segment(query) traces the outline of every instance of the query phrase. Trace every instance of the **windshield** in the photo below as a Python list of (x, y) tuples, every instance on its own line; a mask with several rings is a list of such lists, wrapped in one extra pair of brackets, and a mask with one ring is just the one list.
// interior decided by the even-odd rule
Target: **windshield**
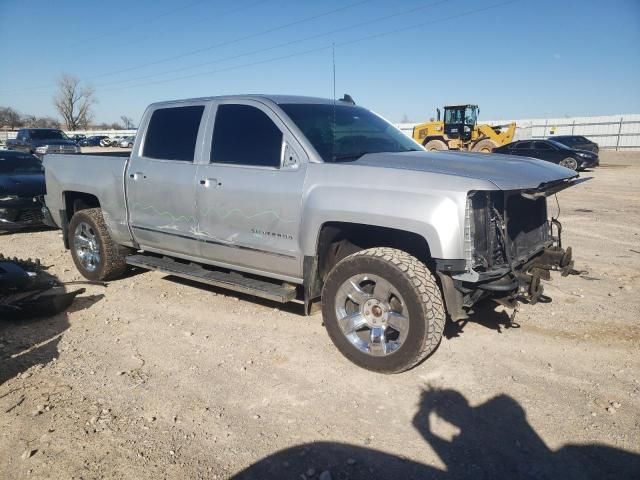
[(567, 145), (565, 145), (565, 144), (553, 139), (547, 139), (547, 142), (556, 147), (562, 149), (567, 149)]
[(27, 154), (10, 154), (6, 152), (0, 152), (0, 174), (12, 174), (35, 173), (42, 172), (43, 170), (42, 164), (37, 157)]
[(419, 151), (423, 150), (420, 146), (388, 122), (365, 108), (356, 106), (324, 104), (281, 104), (280, 106), (300, 129), (325, 162), (355, 160), (365, 154), (370, 153)]
[(467, 125), (475, 125), (477, 120), (477, 109), (474, 107), (466, 107), (465, 110), (465, 122), (463, 122)]
[(48, 140), (53, 139), (66, 140), (70, 140), (62, 131), (54, 129), (48, 129), (46, 130), (30, 130), (29, 133), (31, 138), (37, 140)]

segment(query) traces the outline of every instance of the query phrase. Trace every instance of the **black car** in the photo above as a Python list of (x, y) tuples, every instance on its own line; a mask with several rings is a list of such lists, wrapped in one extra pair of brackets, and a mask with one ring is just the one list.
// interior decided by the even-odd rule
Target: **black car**
[(42, 225), (43, 215), (42, 209), (43, 205), (42, 198), (45, 193), (45, 182), (43, 166), (38, 157), (24, 152), (6, 150), (0, 152), (0, 231), (16, 230), (22, 228)]
[(559, 136), (554, 136), (550, 138), (552, 140), (567, 146), (574, 149), (590, 151), (596, 154), (600, 153), (599, 152), (599, 145), (583, 136), (575, 135), (563, 135)]
[(574, 149), (553, 140), (523, 140), (514, 142), (508, 144), (494, 149), (494, 153), (514, 155), (530, 157), (547, 161), (575, 170), (579, 170), (587, 168), (594, 167), (599, 165), (599, 159), (597, 154), (589, 151)]
[(69, 138), (78, 144), (83, 140), (87, 138), (86, 135), (82, 134), (76, 134), (69, 136)]
[(105, 138), (109, 137), (105, 135), (99, 135), (97, 136), (91, 136), (84, 139), (79, 142), (80, 147), (81, 146), (100, 146), (100, 141)]

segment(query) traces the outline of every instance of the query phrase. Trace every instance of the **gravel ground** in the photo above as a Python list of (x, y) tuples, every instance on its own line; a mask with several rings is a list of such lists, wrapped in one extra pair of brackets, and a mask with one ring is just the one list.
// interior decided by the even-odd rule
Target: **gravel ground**
[[(559, 195), (565, 244), (573, 246), (579, 276), (555, 277), (544, 288), (552, 303), (522, 306), (515, 319), (520, 328), (509, 328), (508, 313), (490, 304), (481, 305), (467, 325), (449, 325), (440, 347), (426, 362), (404, 374), (388, 376), (374, 374), (349, 364), (332, 345), (318, 316), (304, 317), (300, 305), (283, 306), (181, 281), (153, 272), (136, 272), (105, 287), (91, 285), (66, 314), (40, 320), (0, 323), (0, 478), (129, 478), (134, 479), (183, 478), (371, 479), (381, 478), (629, 478), (640, 470), (640, 294), (640, 153), (603, 154), (600, 169), (582, 174), (594, 179)], [(0, 252), (9, 256), (38, 257), (63, 281), (81, 280), (56, 230), (0, 235)]]

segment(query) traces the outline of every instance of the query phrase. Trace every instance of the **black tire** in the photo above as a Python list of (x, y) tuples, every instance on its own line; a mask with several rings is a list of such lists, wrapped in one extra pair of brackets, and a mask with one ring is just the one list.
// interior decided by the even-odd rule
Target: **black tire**
[[(442, 337), (445, 321), (445, 311), (440, 290), (433, 275), (423, 263), (406, 252), (390, 248), (380, 247), (357, 252), (343, 259), (330, 271), (324, 286), (322, 296), (322, 309), (324, 322), (329, 335), (334, 344), (345, 357), (358, 366), (375, 372), (388, 374), (399, 373), (412, 368), (428, 357), (438, 346)], [(374, 356), (360, 350), (349, 340), (340, 327), (336, 310), (338, 291), (342, 285), (352, 277), (359, 274), (375, 275), (382, 278), (391, 284), (403, 298), (409, 319), (407, 336), (398, 349), (383, 356)]]
[(425, 142), (424, 146), (427, 151), (443, 151), (448, 150), (448, 148), (447, 144), (443, 141), (436, 139)]
[[(79, 272), (87, 279), (97, 281), (113, 280), (123, 275), (127, 269), (125, 261), (126, 249), (118, 245), (111, 239), (100, 208), (92, 208), (78, 211), (74, 214), (69, 225), (68, 235), (71, 252), (74, 263)], [(76, 243), (75, 233), (81, 223), (86, 224), (95, 236), (97, 242), (100, 255), (100, 259), (92, 270), (85, 267), (80, 257), (78, 252), (80, 245)]]

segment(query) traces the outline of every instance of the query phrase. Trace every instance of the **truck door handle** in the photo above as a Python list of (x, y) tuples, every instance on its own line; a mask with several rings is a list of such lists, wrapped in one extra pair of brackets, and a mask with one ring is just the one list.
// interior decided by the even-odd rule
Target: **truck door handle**
[(131, 179), (138, 180), (141, 178), (146, 178), (146, 176), (142, 173), (144, 172), (136, 172), (129, 175)]
[(205, 179), (200, 179), (199, 183), (205, 187), (206, 188), (212, 187), (215, 188), (222, 185), (221, 181), (220, 183), (216, 178), (207, 178)]

